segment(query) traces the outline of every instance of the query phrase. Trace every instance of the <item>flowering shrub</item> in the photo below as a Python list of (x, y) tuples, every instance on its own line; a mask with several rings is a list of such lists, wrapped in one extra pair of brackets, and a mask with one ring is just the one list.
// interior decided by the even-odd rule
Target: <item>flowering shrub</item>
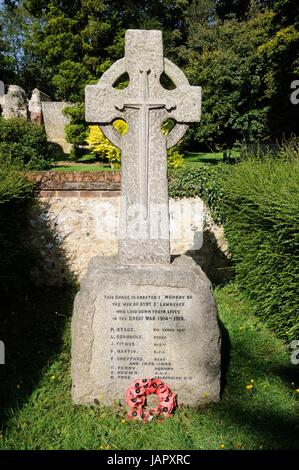
[[(91, 125), (89, 128), (89, 133), (86, 140), (92, 153), (96, 155), (99, 158), (108, 160), (112, 168), (120, 168), (121, 160), (121, 151), (111, 143), (105, 136), (99, 126)], [(177, 145), (169, 150), (168, 151), (168, 167), (172, 169), (177, 169), (182, 167), (184, 162), (183, 159), (183, 155), (179, 153), (179, 148)], [(122, 120), (116, 120), (113, 124), (114, 128), (122, 135), (126, 134), (128, 130), (128, 124)], [(169, 131), (168, 126), (162, 126), (162, 133), (166, 135)]]
[(182, 166), (183, 168), (184, 162), (183, 155), (179, 153), (178, 146), (175, 146), (168, 150), (167, 155), (168, 153), (168, 168), (173, 170), (180, 169)]
[[(89, 145), (91, 152), (100, 158), (108, 160), (112, 168), (120, 168), (121, 158), (121, 154), (120, 150), (111, 143), (105, 136), (99, 126), (93, 125), (89, 127), (89, 133), (86, 141)], [(114, 128), (122, 135), (126, 134), (128, 127), (127, 123), (122, 120), (116, 120), (113, 124)]]
[[(174, 170), (178, 169), (183, 167), (184, 163), (183, 156), (180, 152), (180, 147), (181, 141), (180, 141), (173, 147), (167, 151), (168, 159), (168, 168)], [(175, 125), (175, 121), (171, 119), (167, 119), (163, 124), (161, 130), (164, 135), (168, 135)]]

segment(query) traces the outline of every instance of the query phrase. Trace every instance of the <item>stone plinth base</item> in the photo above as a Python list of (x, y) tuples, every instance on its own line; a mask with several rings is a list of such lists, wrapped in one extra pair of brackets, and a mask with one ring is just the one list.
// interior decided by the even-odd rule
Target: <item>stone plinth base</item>
[(72, 375), (73, 385), (72, 394), (74, 402), (78, 404), (99, 403), (109, 405), (116, 401), (123, 401), (124, 393), (134, 380), (146, 377), (159, 377), (166, 381), (177, 396), (178, 403), (193, 406), (198, 406), (219, 400), (220, 388), (220, 333), (217, 321), (217, 312), (210, 283), (203, 271), (189, 257), (181, 256), (171, 264), (163, 265), (119, 266), (117, 258), (108, 258), (96, 257), (92, 260), (75, 301), (72, 329)]

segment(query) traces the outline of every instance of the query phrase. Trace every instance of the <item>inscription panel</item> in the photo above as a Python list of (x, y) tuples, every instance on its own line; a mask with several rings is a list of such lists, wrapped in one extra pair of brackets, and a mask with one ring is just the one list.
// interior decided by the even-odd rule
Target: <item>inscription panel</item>
[(136, 378), (146, 376), (159, 377), (170, 383), (179, 381), (190, 382), (197, 379), (192, 375), (200, 369), (200, 363), (195, 367), (192, 345), (198, 338), (197, 328), (194, 328), (194, 294), (187, 289), (182, 289), (146, 286), (130, 286), (126, 288), (103, 292), (98, 299), (103, 315), (94, 316), (93, 329), (94, 336), (91, 366), (90, 370), (94, 380), (98, 382), (100, 377), (102, 382), (130, 382)]

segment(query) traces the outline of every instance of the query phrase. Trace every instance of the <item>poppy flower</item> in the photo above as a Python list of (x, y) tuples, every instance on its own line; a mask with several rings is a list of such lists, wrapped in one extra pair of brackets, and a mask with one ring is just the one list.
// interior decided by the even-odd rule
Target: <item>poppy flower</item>
[(129, 410), (128, 415), (128, 419), (132, 420), (135, 419), (142, 419), (142, 408), (136, 408), (138, 409)]
[[(128, 413), (128, 419), (137, 419), (142, 420), (146, 423), (151, 421), (155, 415), (156, 416), (171, 417), (176, 404), (175, 396), (172, 392), (167, 384), (160, 379), (156, 378), (148, 379), (150, 378), (144, 378), (140, 379), (136, 379), (132, 385), (127, 390), (125, 394), (125, 400), (130, 409)], [(146, 405), (146, 397), (151, 394), (156, 396), (159, 402), (156, 407), (149, 410), (148, 409), (144, 409)]]
[(157, 389), (161, 386), (161, 384), (165, 385), (164, 384), (160, 379), (156, 379), (154, 378), (150, 380), (149, 391), (149, 393), (156, 393)]

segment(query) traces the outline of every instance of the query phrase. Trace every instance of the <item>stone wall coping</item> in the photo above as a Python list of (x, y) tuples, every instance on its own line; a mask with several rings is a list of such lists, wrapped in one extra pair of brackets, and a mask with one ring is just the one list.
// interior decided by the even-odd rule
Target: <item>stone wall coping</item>
[(90, 192), (99, 191), (120, 191), (121, 181), (121, 173), (117, 171), (105, 171), (83, 172), (66, 172), (44, 171), (33, 171), (31, 172), (27, 172), (26, 174), (30, 181), (37, 183), (37, 191), (44, 192), (53, 192), (58, 191), (71, 192), (82, 191), (80, 192), (92, 191)]
[(103, 198), (120, 197), (120, 191), (115, 190), (111, 191), (105, 190), (107, 191), (93, 190), (55, 190), (42, 190), (38, 192), (38, 198), (91, 198), (89, 199), (98, 198)]

